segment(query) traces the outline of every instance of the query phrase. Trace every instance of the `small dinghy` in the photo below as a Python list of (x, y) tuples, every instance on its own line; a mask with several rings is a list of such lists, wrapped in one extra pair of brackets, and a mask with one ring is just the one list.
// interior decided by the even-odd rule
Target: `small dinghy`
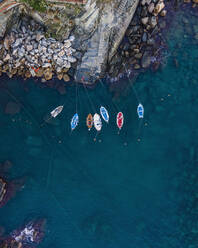
[(95, 113), (93, 118), (94, 122), (94, 126), (97, 131), (100, 131), (102, 127), (102, 122), (99, 114)]
[(122, 127), (124, 122), (124, 117), (122, 112), (119, 112), (117, 115), (116, 121), (117, 123), (118, 128), (121, 130)]
[(109, 122), (109, 116), (108, 112), (105, 107), (101, 106), (100, 109), (100, 113), (105, 122), (109, 123), (107, 122)]
[(144, 108), (142, 104), (140, 102), (137, 108), (138, 117), (141, 118), (145, 117), (144, 116)]
[(79, 122), (79, 117), (77, 113), (72, 117), (71, 124), (71, 130), (73, 131), (75, 129)]
[(56, 118), (58, 114), (59, 115), (62, 111), (64, 106), (62, 105), (60, 106), (59, 106), (52, 111), (50, 113), (53, 118)]
[(90, 131), (91, 127), (92, 129), (93, 123), (93, 118), (91, 114), (88, 114), (86, 121), (86, 124), (88, 128), (88, 131)]

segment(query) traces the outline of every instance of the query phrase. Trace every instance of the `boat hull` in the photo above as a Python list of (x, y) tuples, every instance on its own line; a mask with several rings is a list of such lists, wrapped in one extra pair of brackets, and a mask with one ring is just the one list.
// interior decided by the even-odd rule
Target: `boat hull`
[(52, 111), (50, 113), (53, 118), (54, 118), (59, 114), (62, 112), (64, 106), (62, 105), (60, 106), (59, 106)]
[(109, 121), (109, 116), (108, 112), (105, 107), (101, 106), (100, 109), (100, 113), (104, 121), (108, 123)]
[(144, 116), (144, 108), (142, 104), (140, 103), (137, 108), (137, 113), (139, 118), (143, 118)]
[(86, 121), (86, 125), (87, 125), (89, 132), (91, 128), (92, 128), (93, 124), (93, 118), (91, 114), (88, 114)]
[(124, 121), (124, 117), (122, 112), (119, 112), (117, 115), (116, 122), (119, 129), (120, 129), (120, 131), (123, 126)]
[(93, 117), (94, 121), (94, 126), (97, 131), (101, 131), (102, 126), (102, 122), (99, 114), (95, 113), (97, 114), (94, 114), (94, 119)]
[(77, 113), (72, 117), (71, 124), (71, 130), (73, 131), (77, 126), (79, 122), (79, 118)]

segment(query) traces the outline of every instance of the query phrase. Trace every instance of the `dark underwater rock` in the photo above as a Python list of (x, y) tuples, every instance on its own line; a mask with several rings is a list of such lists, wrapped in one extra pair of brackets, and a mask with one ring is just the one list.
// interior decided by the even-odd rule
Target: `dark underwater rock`
[(145, 51), (145, 53), (143, 55), (141, 62), (141, 66), (144, 68), (148, 68), (150, 66), (151, 62), (151, 55), (149, 51)]
[(20, 112), (21, 107), (18, 103), (14, 102), (10, 102), (12, 101), (8, 102), (5, 109), (5, 113), (8, 114), (12, 115), (16, 114)]

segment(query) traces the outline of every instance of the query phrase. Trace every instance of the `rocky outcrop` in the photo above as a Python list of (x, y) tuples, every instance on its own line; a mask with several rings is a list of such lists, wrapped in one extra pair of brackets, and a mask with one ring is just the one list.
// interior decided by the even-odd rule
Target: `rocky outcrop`
[(81, 34), (80, 41), (78, 39), (77, 47), (80, 48), (83, 54), (82, 59), (78, 64), (75, 76), (76, 81), (82, 81), (82, 77), (87, 83), (92, 83), (105, 72), (105, 69), (108, 61), (111, 59), (118, 47), (133, 16), (137, 6), (139, 0), (122, 0), (112, 1), (108, 4), (104, 4), (103, 8), (98, 7), (95, 3), (95, 1), (89, 0), (86, 6), (87, 11), (80, 19), (76, 26), (75, 35)]
[(45, 219), (37, 219), (28, 223), (22, 228), (17, 229), (15, 230), (7, 236), (5, 237), (1, 237), (0, 247), (19, 248), (36, 247), (41, 242), (43, 238), (45, 233), (45, 229), (46, 221)]
[[(88, 0), (85, 6), (78, 7), (75, 4), (70, 7), (64, 4), (60, 6), (56, 4), (47, 6), (45, 13), (33, 10), (30, 5), (17, 3), (10, 0), (5, 0), (0, 7), (0, 22), (4, 28), (1, 30), (0, 37), (4, 37), (10, 26), (15, 27), (21, 23), (21, 14), (31, 17), (38, 23), (42, 24), (45, 28), (45, 38), (41, 38), (41, 45), (48, 49), (42, 42), (48, 43), (47, 36), (50, 37), (51, 41), (55, 38), (61, 42), (68, 38), (73, 28), (72, 34), (76, 37), (73, 47), (77, 50), (76, 55), (78, 59), (74, 77), (79, 82), (83, 79), (91, 84), (104, 74), (108, 62), (115, 53), (135, 12), (139, 0), (113, 0), (106, 2), (92, 0)], [(25, 44), (25, 48), (24, 52), (29, 54), (28, 58), (24, 53), (23, 56), (29, 67), (28, 72), (26, 66), (22, 66), (21, 70), (16, 70), (14, 65), (14, 71), (10, 69), (10, 66), (4, 66), (3, 72), (9, 70), (11, 75), (16, 74), (23, 75), (27, 77), (38, 75), (32, 67), (39, 71), (39, 75), (42, 74), (46, 80), (50, 80), (53, 75), (52, 70), (46, 69), (52, 67), (54, 63), (48, 62), (50, 59), (40, 64), (35, 56), (40, 56), (40, 52), (35, 52), (40, 49), (36, 44), (32, 43), (32, 36), (29, 43)], [(19, 39), (24, 37), (17, 37), (14, 41), (14, 47), (12, 47), (11, 54), (7, 51), (6, 46), (10, 42), (4, 42), (5, 51), (3, 53), (3, 58), (0, 66), (9, 62), (15, 63), (21, 61), (21, 57), (13, 59), (13, 52), (16, 57), (21, 51), (20, 44), (16, 45)], [(64, 72), (56, 68), (58, 78), (68, 81), (67, 75), (63, 75)], [(65, 54), (59, 54), (55, 66), (59, 68), (60, 60), (62, 61)], [(14, 18), (15, 24), (11, 25)], [(31, 32), (30, 36), (36, 35)], [(22, 30), (24, 36), (27, 34)], [(49, 52), (48, 57), (52, 56)], [(66, 61), (70, 63), (75, 61)], [(43, 67), (41, 71), (39, 66)], [(30, 58), (32, 55), (34, 58)], [(18, 50), (18, 45), (20, 49)]]
[[(2, 56), (2, 60), (0, 57), (0, 71), (6, 72), (10, 78), (17, 73), (27, 78), (31, 77), (42, 77), (46, 80), (51, 80), (54, 74), (65, 73), (71, 67), (71, 63), (75, 63), (77, 59), (71, 55), (76, 50), (71, 47), (74, 37), (72, 36), (62, 42), (59, 41), (53, 38), (46, 38), (43, 28), (37, 23), (31, 19), (23, 18), (20, 21), (21, 24), (16, 27), (18, 28), (12, 28), (9, 34), (5, 36), (4, 41), (0, 46), (0, 53)], [(6, 109), (6, 113), (13, 114), (13, 104), (9, 104)]]

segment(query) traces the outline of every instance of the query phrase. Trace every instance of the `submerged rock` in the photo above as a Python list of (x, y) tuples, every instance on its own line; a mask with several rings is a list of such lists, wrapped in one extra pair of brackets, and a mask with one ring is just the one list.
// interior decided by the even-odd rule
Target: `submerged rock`
[(8, 102), (5, 109), (5, 113), (7, 114), (11, 114), (12, 115), (16, 114), (20, 112), (21, 107), (18, 103), (14, 102), (10, 102), (12, 101)]
[(68, 75), (66, 74), (63, 75), (63, 80), (66, 82), (70, 81), (70, 79)]
[(141, 66), (144, 68), (148, 68), (150, 66), (151, 62), (151, 57), (150, 52), (146, 51), (143, 55), (142, 59), (141, 60)]

